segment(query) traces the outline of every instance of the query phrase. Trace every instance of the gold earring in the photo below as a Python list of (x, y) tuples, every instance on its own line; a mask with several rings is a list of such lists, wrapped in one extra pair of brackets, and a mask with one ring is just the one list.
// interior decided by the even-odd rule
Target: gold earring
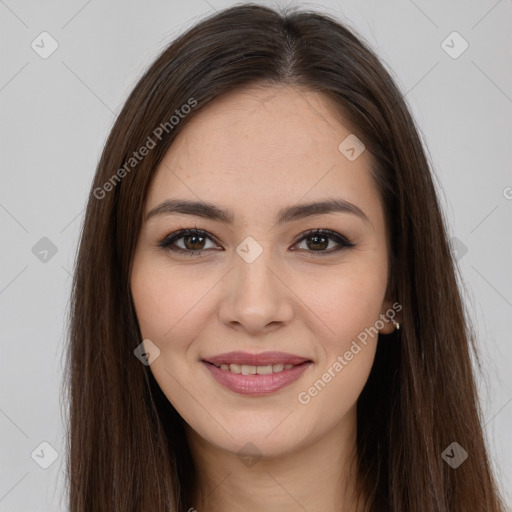
[(394, 325), (396, 330), (399, 330), (400, 329), (400, 325), (396, 320), (395, 322), (394, 318), (391, 318), (391, 322), (392, 321)]

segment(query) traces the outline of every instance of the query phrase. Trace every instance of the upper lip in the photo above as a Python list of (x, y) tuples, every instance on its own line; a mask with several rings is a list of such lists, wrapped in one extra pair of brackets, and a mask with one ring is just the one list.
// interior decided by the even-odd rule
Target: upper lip
[(288, 353), (280, 352), (265, 352), (257, 354), (248, 353), (248, 352), (235, 351), (214, 356), (203, 359), (204, 361), (212, 363), (216, 365), (227, 364), (233, 364), (255, 366), (262, 366), (278, 364), (288, 364), (297, 365), (310, 360), (300, 356)]

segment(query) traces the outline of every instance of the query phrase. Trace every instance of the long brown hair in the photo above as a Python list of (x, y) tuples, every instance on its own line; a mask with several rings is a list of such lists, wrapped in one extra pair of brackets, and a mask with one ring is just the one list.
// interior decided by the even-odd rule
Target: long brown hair
[[(184, 432), (182, 419), (160, 390), (149, 369), (133, 355), (142, 340), (130, 294), (130, 267), (141, 223), (146, 192), (156, 168), (180, 130), (218, 95), (254, 84), (291, 85), (321, 92), (331, 98), (373, 157), (372, 173), (383, 200), (391, 241), (388, 296), (401, 303), (403, 327), (379, 342), (372, 371), (359, 399), (357, 413), (358, 475), (370, 511), (413, 512), (501, 512), (503, 507), (487, 454), (470, 350), (479, 364), (474, 333), (457, 285), (457, 267), (450, 250), (445, 221), (437, 199), (432, 173), (415, 125), (403, 97), (388, 72), (362, 38), (330, 16), (309, 11), (277, 11), (252, 3), (225, 9), (201, 21), (169, 45), (143, 75), (123, 107), (103, 149), (89, 197), (77, 258), (72, 290), (65, 388), (69, 402), (68, 476), (70, 512), (113, 511), (179, 511), (191, 508), (197, 475)], [(454, 441), (468, 453), (468, 458), (455, 470), (441, 456)], [(133, 156), (144, 146), (149, 149), (143, 158)]]

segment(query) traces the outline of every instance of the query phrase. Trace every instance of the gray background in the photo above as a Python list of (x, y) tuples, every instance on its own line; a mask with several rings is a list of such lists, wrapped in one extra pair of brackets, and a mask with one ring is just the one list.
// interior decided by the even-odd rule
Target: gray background
[[(2, 236), (0, 278), (0, 302), (2, 337), (0, 365), (0, 511), (46, 511), (67, 510), (63, 492), (64, 462), (64, 428), (60, 402), (65, 322), (73, 262), (89, 186), (105, 139), (124, 100), (146, 67), (167, 43), (206, 14), (236, 3), (222, 0), (165, 1), (30, 1), (0, 0), (0, 38), (2, 53), (0, 70), (1, 154), (0, 224)], [(463, 278), (466, 301), (477, 326), (485, 377), (478, 376), (486, 433), (493, 462), (508, 502), (512, 504), (512, 344), (509, 321), (512, 316), (511, 230), (512, 206), (512, 29), (512, 0), (452, 1), (354, 1), (303, 4), (336, 15), (365, 37), (384, 61), (402, 89), (421, 130), (439, 183), (440, 193)], [(455, 59), (448, 54), (441, 43), (455, 30), (470, 44), (467, 50)], [(46, 31), (58, 42), (58, 49), (45, 60), (31, 48), (31, 43), (42, 45), (40, 34)], [(45, 470), (38, 465), (51, 462), (51, 449), (41, 442), (48, 442), (56, 451), (57, 459)], [(461, 48), (460, 41), (447, 39), (454, 52)], [(43, 253), (50, 246), (46, 236), (58, 251)]]

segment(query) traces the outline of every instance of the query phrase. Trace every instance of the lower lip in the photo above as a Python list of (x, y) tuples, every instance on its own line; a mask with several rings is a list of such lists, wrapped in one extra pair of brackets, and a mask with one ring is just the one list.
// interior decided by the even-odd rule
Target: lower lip
[(257, 374), (251, 375), (236, 374), (219, 368), (212, 364), (203, 361), (203, 363), (211, 373), (215, 380), (228, 389), (237, 393), (247, 395), (263, 395), (277, 392), (297, 380), (307, 369), (311, 363), (310, 361), (297, 365), (290, 369), (275, 373), (262, 375)]

